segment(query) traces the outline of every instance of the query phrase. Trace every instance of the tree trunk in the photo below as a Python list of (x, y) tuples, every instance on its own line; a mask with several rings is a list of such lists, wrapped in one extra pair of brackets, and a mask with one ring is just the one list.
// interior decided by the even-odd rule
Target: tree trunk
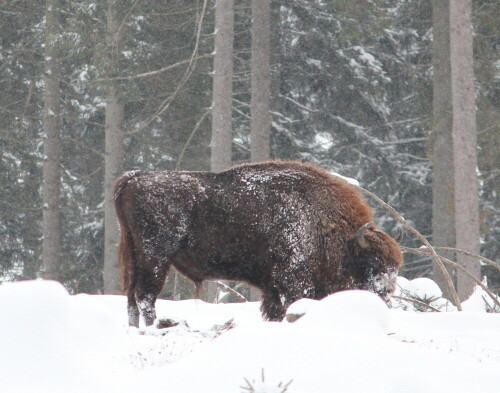
[[(251, 162), (263, 161), (270, 158), (270, 133), (272, 117), (270, 112), (271, 92), (270, 43), (271, 27), (271, 17), (270, 0), (252, 0), (251, 4), (252, 10), (252, 21), (251, 34), (252, 38), (251, 51)], [(249, 300), (254, 301), (261, 299), (261, 292), (257, 289), (250, 286), (249, 295)]]
[[(216, 0), (215, 11), (215, 31), (213, 83), (212, 126), (211, 155), (211, 172), (219, 172), (229, 168), (232, 160), (232, 102), (233, 60), (234, 26), (234, 0)], [(203, 285), (203, 289), (201, 295), (202, 299), (209, 302), (213, 302), (216, 298), (217, 294), (217, 284), (207, 282)]]
[(275, 1), (271, 3), (271, 8), (270, 13), (271, 17), (270, 36), (270, 107), (271, 115), (270, 113), (271, 130), (273, 118), (272, 113), (281, 113), (281, 99), (280, 95), (281, 81), (281, 74), (280, 65), (282, 60), (281, 55), (281, 43), (282, 38), (280, 20), (281, 4)]
[(213, 88), (212, 122), (211, 161), (211, 171), (215, 172), (219, 172), (228, 168), (231, 166), (232, 122), (232, 96), (233, 62), (234, 22), (234, 0), (217, 0), (215, 8), (215, 46)]
[(107, 95), (106, 103), (105, 142), (105, 202), (104, 206), (105, 220), (104, 274), (104, 293), (111, 294), (117, 294), (121, 292), (120, 283), (120, 273), (118, 264), (117, 247), (119, 239), (119, 229), (114, 205), (113, 188), (114, 181), (122, 171), (123, 151), (123, 133), (121, 128), (123, 119), (123, 105), (119, 102), (114, 88), (109, 88)]
[[(450, 4), (450, 47), (451, 69), (451, 96), (453, 111), (453, 135), (455, 194), (454, 196), (455, 210), (456, 247), (479, 255), (480, 247), (479, 214), (479, 199), (477, 171), (477, 147), (476, 114), (473, 62), (473, 37), (471, 13), (472, 9), (471, 0), (452, 0)], [(472, 293), (475, 283), (461, 272), (457, 272), (457, 288), (459, 296), (462, 300), (467, 299)], [(472, 273), (476, 278), (480, 278), (480, 265), (477, 260), (458, 254), (457, 262)]]
[[(27, 250), (31, 250), (24, 258), (23, 263), (22, 280), (29, 280), (36, 279), (40, 269), (39, 236), (40, 236), (39, 231), (38, 224), (40, 221), (40, 214), (38, 210), (34, 209), (27, 209), (24, 215), (24, 219), (22, 224), (24, 236), (22, 237), (23, 246)], [(24, 182), (24, 186), (22, 192), (25, 200), (32, 201), (37, 201), (39, 197), (39, 184), (33, 180), (38, 179), (39, 177), (36, 161), (28, 157), (27, 170), (29, 174), (28, 178), (32, 180)], [(34, 134), (33, 138), (37, 138)]]
[[(433, 116), (434, 120), (432, 161), (433, 165), (433, 219), (432, 223), (433, 241), (434, 246), (455, 247), (478, 253), (479, 248), (478, 191), (477, 179), (475, 107), (472, 67), (472, 36), (470, 14), (470, 1), (464, 0), (433, 0), (433, 67), (434, 77)], [(467, 298), (472, 291), (473, 283), (459, 272), (450, 271), (455, 277), (458, 292), (461, 299)], [(456, 259), (479, 278), (479, 263), (466, 259), (460, 255)], [(434, 278), (450, 299), (441, 270), (434, 264)], [(453, 259), (454, 255), (447, 254), (446, 257)]]
[[(124, 112), (124, 104), (120, 102), (116, 86), (112, 82), (108, 87), (106, 101), (105, 140), (105, 165), (104, 183), (105, 189), (104, 212), (104, 223), (105, 227), (104, 234), (105, 239), (104, 250), (104, 269), (103, 273), (104, 293), (109, 294), (116, 294), (121, 293), (120, 281), (120, 273), (118, 264), (117, 247), (119, 239), (119, 232), (113, 197), (113, 182), (121, 173), (123, 169), (123, 160), (124, 152), (123, 147), (124, 137), (122, 127)], [(119, 27), (115, 8), (112, 0), (108, 4), (108, 13), (107, 17), (108, 29), (109, 67), (112, 73), (116, 70), (116, 58), (120, 41)]]
[(251, 4), (252, 10), (252, 25), (251, 32), (252, 38), (251, 61), (251, 158), (252, 162), (267, 160), (270, 156), (270, 129), (271, 125), (270, 100), (270, 0), (252, 0)]
[(60, 157), (61, 153), (60, 140), (60, 88), (59, 83), (60, 71), (55, 40), (59, 31), (59, 5), (57, 0), (47, 0), (45, 38), (45, 66), (43, 100), (44, 108), (43, 113), (44, 141), (43, 184), (43, 237), (42, 250), (43, 278), (56, 280), (60, 279), (61, 255), (60, 181)]
[[(452, 134), (451, 72), (450, 58), (449, 53), (450, 49), (449, 32), (450, 27), (449, 12), (449, 1), (433, 0), (432, 6), (433, 14), (433, 74), (434, 78), (433, 89), (433, 134), (431, 138), (433, 142), (431, 159), (433, 164), (433, 197), (432, 226), (433, 242), (434, 246), (455, 247), (454, 179), (452, 175), (454, 168)], [(444, 291), (447, 298), (451, 298), (446, 289), (446, 282), (442, 272), (438, 266), (434, 263), (433, 268), (434, 279)], [(453, 254), (445, 256), (453, 258)], [(450, 268), (450, 274), (454, 273)]]

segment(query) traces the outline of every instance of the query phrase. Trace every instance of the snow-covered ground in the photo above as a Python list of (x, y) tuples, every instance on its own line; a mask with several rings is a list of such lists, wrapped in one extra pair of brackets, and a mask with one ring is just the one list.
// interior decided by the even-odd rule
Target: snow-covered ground
[[(121, 296), (69, 295), (60, 284), (48, 281), (33, 281), (0, 285), (0, 393), (113, 393), (152, 392), (191, 393), (282, 393), (303, 393), (354, 392), (365, 393), (500, 392), (500, 315), (476, 311), (431, 313), (416, 313), (412, 307), (390, 309), (375, 295), (361, 291), (350, 291), (334, 294), (321, 301), (302, 301), (292, 306), (295, 312), (308, 312), (294, 323), (262, 322), (258, 303), (210, 304), (195, 300), (157, 302), (158, 316), (187, 321), (169, 329), (135, 329), (127, 327), (126, 298)], [(402, 286), (427, 295), (436, 289), (428, 282), (402, 282)], [(483, 310), (477, 292), (465, 309)]]

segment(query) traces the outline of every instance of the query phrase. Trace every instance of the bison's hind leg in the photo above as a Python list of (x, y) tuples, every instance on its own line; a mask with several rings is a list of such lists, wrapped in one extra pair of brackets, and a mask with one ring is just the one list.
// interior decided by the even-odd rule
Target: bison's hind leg
[[(142, 266), (136, 269), (135, 276), (135, 289), (134, 291), (136, 304), (145, 322), (146, 326), (152, 326), (156, 318), (156, 311), (155, 306), (156, 300), (163, 288), (170, 266), (170, 262), (163, 259), (150, 257), (146, 265), (147, 267)], [(131, 316), (129, 307), (129, 317)]]
[(139, 308), (138, 308), (135, 296), (135, 292), (133, 288), (129, 288), (128, 291), (127, 295), (128, 303), (128, 310), (129, 326), (135, 327), (138, 328), (139, 326), (139, 321), (140, 315)]
[(156, 313), (155, 304), (158, 294), (150, 293), (145, 293), (141, 292), (136, 295), (136, 299), (138, 307), (146, 325), (151, 327), (156, 319)]

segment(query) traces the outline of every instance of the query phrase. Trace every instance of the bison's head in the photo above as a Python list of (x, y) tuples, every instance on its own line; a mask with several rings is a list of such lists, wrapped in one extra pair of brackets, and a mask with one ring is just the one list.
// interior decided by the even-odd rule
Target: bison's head
[(356, 288), (369, 290), (374, 292), (387, 299), (395, 289), (397, 275), (398, 269), (401, 265), (403, 260), (401, 251), (397, 242), (391, 237), (370, 222), (362, 226), (348, 242), (348, 260), (346, 265), (346, 269)]

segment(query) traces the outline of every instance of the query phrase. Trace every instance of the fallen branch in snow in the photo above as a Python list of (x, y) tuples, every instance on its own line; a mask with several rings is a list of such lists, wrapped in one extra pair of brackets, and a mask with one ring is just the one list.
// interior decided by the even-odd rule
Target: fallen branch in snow
[(220, 281), (210, 281), (215, 283), (223, 289), (225, 289), (235, 294), (246, 302), (248, 302), (248, 299), (246, 298), (240, 293), (227, 285)]
[(458, 311), (462, 311), (461, 303), (454, 285), (448, 271), (434, 248), (421, 233), (408, 224), (404, 218), (392, 207), (386, 203), (374, 194), (363, 188), (358, 186), (361, 191), (373, 199), (392, 215), (393, 215), (402, 226), (412, 233), (428, 248), (431, 254), (430, 254), (441, 270), (445, 279), (449, 291), (458, 310)]
[[(440, 255), (439, 257), (441, 261), (450, 265), (461, 271), (476, 282), (477, 286), (478, 285), (488, 294), (498, 307), (500, 307), (500, 301), (498, 300), (498, 296), (492, 293), (482, 281), (478, 279), (466, 269), (459, 264), (448, 259)], [(418, 249), (403, 247), (401, 247), (404, 252), (408, 252), (420, 255), (430, 256), (429, 250), (425, 249)], [(476, 255), (477, 259), (482, 259), (481, 256)], [(446, 249), (442, 251), (450, 251)], [(475, 256), (473, 254), (469, 256)], [(457, 251), (462, 251), (461, 249)], [(462, 252), (466, 253), (465, 251)]]
[(412, 302), (421, 306), (428, 308), (434, 312), (442, 312), (434, 307), (433, 307), (426, 303), (419, 300), (415, 299), (408, 298), (394, 295), (392, 295), (392, 298)]
[[(264, 388), (265, 378), (264, 369), (262, 369), (260, 386), (256, 385), (256, 381), (251, 381), (255, 384), (253, 385), (249, 382), (247, 378), (244, 378), (245, 383), (246, 381), (247, 386), (239, 386), (244, 390), (249, 393), (264, 393), (264, 390), (270, 386), (266, 385)], [(290, 385), (293, 381), (293, 379), (287, 383), (283, 385), (283, 382), (280, 382), (275, 388), (279, 388), (279, 392), (277, 389), (272, 389), (272, 392), (281, 393), (286, 393)], [(268, 392), (271, 393), (271, 391)]]
[(500, 313), (500, 307), (496, 304), (493, 305), (489, 303), (484, 295), (483, 294), (482, 298), (485, 303), (485, 307), (487, 312), (490, 313)]

